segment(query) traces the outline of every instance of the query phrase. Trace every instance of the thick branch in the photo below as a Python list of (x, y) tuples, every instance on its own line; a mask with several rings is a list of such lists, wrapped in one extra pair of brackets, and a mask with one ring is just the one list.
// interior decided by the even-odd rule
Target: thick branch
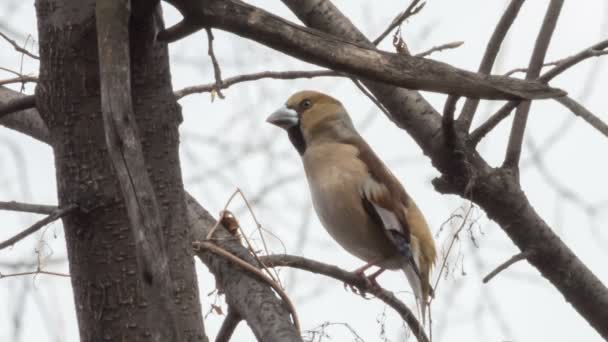
[[(178, 310), (171, 298), (174, 287), (171, 277), (166, 253), (160, 213), (155, 194), (144, 160), (140, 138), (138, 134), (134, 115), (131, 95), (129, 37), (130, 0), (110, 1), (98, 0), (96, 4), (96, 17), (101, 89), (101, 104), (106, 142), (109, 155), (117, 175), (130, 223), (131, 232), (134, 237), (139, 270), (142, 274), (144, 286), (151, 296), (159, 296), (161, 304), (168, 317), (170, 331), (155, 331), (156, 338), (173, 340), (177, 341), (181, 340), (182, 333), (178, 328), (177, 318)], [(154, 310), (150, 310), (150, 320)]]
[(7, 115), (20, 111), (27, 109), (34, 108), (36, 104), (36, 100), (34, 95), (29, 95), (22, 97), (17, 97), (10, 101), (0, 105), (0, 119)]
[[(479, 67), (478, 72), (482, 74), (490, 74), (498, 53), (506, 35), (517, 16), (525, 0), (512, 0), (497, 24), (491, 37), (488, 43), (482, 60)], [(476, 99), (468, 98), (465, 103), (459, 117), (459, 119), (467, 131), (469, 129), (480, 100)]]
[[(48, 129), (39, 114), (34, 108), (30, 108), (30, 109), (18, 111), (0, 118), (0, 125), (17, 131), (32, 137), (33, 138), (46, 143), (50, 143), (50, 137)], [(16, 99), (25, 97), (27, 96), (5, 87), (0, 86), (0, 107)]]
[(413, 333), (420, 342), (429, 341), (425, 333), (423, 327), (418, 321), (406, 305), (394, 296), (395, 295), (379, 286), (375, 287), (369, 287), (365, 279), (357, 274), (340, 269), (336, 266), (296, 256), (281, 254), (283, 255), (273, 255), (261, 257), (262, 261), (267, 265), (271, 267), (277, 267), (279, 266), (297, 268), (336, 279), (349, 285), (365, 290), (390, 306), (399, 314), (408, 325)]
[[(564, 0), (551, 0), (549, 5), (532, 54), (526, 76), (526, 80), (533, 80), (539, 77), (545, 58), (546, 53), (558, 20), (563, 4)], [(522, 144), (527, 120), (531, 105), (531, 101), (523, 101), (517, 108), (510, 135), (505, 158), (503, 165), (510, 168), (517, 170), (521, 153)]]
[(237, 312), (233, 309), (229, 307), (228, 312), (220, 328), (216, 337), (215, 342), (229, 342), (232, 336), (234, 331), (242, 319)]
[(48, 224), (70, 213), (79, 207), (74, 204), (67, 206), (63, 208), (59, 208), (43, 219), (37, 222), (28, 228), (19, 233), (3, 242), (0, 242), (0, 250), (13, 245), (19, 241), (30, 235), (34, 233)]
[[(477, 98), (504, 99), (525, 99), (553, 97), (563, 95), (562, 91), (550, 88), (535, 82), (526, 82), (521, 80), (499, 76), (485, 76), (452, 67), (447, 64), (427, 59), (385, 52), (355, 44), (317, 31), (301, 27), (256, 7), (234, 0), (212, 0), (203, 2), (196, 0), (175, 0), (171, 2), (183, 13), (186, 22), (196, 22), (199, 26), (208, 25), (222, 29), (256, 41), (291, 56), (341, 72), (349, 73), (356, 77), (376, 80), (408, 88), (439, 92)], [(166, 34), (159, 34), (159, 39), (170, 39), (171, 29)]]

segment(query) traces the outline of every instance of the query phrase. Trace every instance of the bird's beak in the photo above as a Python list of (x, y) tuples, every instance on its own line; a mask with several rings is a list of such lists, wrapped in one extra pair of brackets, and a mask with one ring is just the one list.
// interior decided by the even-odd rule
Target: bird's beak
[(266, 120), (267, 122), (282, 128), (286, 130), (298, 124), (299, 120), (298, 115), (296, 111), (286, 107), (288, 106), (283, 106), (277, 110), (272, 113)]

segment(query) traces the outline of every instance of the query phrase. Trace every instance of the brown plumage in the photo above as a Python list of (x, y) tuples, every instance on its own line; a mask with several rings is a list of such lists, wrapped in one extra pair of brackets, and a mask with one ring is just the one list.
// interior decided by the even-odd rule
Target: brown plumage
[(323, 225), (329, 233), (344, 249), (366, 262), (365, 266), (359, 269), (361, 273), (371, 265), (380, 266), (380, 271), (371, 276), (372, 280), (385, 269), (403, 269), (414, 291), (424, 317), (428, 296), (433, 293), (429, 283), (430, 272), (437, 256), (433, 239), (423, 215), (397, 179), (357, 132), (347, 112), (339, 101), (327, 95), (313, 91), (301, 91), (291, 96), (284, 107), (269, 116), (268, 121), (286, 130), (292, 143), (302, 158), (315, 210)]

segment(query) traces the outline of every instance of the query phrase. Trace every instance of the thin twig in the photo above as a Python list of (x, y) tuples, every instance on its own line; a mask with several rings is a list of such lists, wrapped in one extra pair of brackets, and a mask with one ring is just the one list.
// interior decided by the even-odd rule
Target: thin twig
[(24, 54), (27, 55), (32, 58), (36, 59), (40, 59), (39, 57), (33, 54), (27, 50), (19, 46), (15, 41), (11, 39), (7, 36), (1, 32), (0, 33), (0, 37), (4, 38), (9, 44), (11, 44), (16, 51)]
[[(440, 280), (443, 272), (446, 267), (447, 261), (455, 241), (459, 239), (459, 235), (466, 225), (468, 219), (472, 210), (474, 207), (473, 203), (469, 203), (469, 207), (465, 214), (462, 218), (460, 226), (456, 230), (453, 235), (447, 250), (444, 257), (433, 287), (433, 290), (436, 294), (438, 286)], [(450, 217), (447, 222), (453, 217)], [(434, 297), (432, 297), (431, 300), (432, 301)]]
[(437, 52), (448, 49), (454, 49), (459, 47), (463, 45), (465, 41), (454, 41), (456, 42), (452, 42), (435, 46), (427, 50), (420, 53), (413, 55), (416, 57), (424, 58), (435, 52)]
[(352, 272), (348, 272), (336, 266), (301, 257), (290, 255), (273, 255), (269, 256), (263, 256), (262, 260), (271, 267), (279, 267), (279, 266), (296, 268), (336, 279), (353, 287), (361, 289), (371, 294), (385, 303), (395, 310), (409, 326), (412, 332), (419, 342), (428, 342), (429, 340), (424, 331), (423, 327), (409, 308), (392, 293), (379, 286), (370, 287), (366, 279)]
[(500, 265), (483, 278), (483, 284), (487, 283), (498, 274), (506, 269), (515, 263), (521, 260), (528, 258), (531, 254), (529, 251), (525, 251), (517, 254), (513, 256), (505, 262)]
[(366, 88), (365, 87), (361, 82), (361, 81), (355, 78), (350, 78), (353, 82), (361, 92), (373, 102), (376, 106), (378, 108), (388, 117), (392, 117), (390, 113), (378, 99)]
[(19, 241), (32, 234), (48, 224), (70, 213), (79, 207), (75, 204), (71, 204), (67, 206), (58, 209), (48, 216), (41, 220), (37, 222), (28, 228), (19, 233), (3, 242), (0, 243), (0, 250), (1, 250), (15, 244)]
[[(477, 72), (484, 74), (490, 74), (496, 59), (507, 33), (512, 25), (518, 14), (520, 9), (524, 2), (524, 0), (512, 0), (498, 22), (490, 39), (487, 44), (485, 52)], [(468, 98), (464, 104), (458, 119), (463, 125), (468, 132), (479, 104), (479, 99)]]
[(218, 61), (216, 57), (214, 52), (213, 43), (214, 37), (211, 29), (207, 27), (205, 30), (207, 34), (208, 46), (208, 54), (211, 59), (214, 71), (215, 83), (215, 87), (213, 88), (212, 97), (215, 92), (221, 100), (225, 98), (225, 97), (221, 90), (223, 81), (221, 75), (221, 69)]
[(395, 28), (400, 25), (406, 20), (410, 17), (416, 14), (422, 10), (426, 4), (426, 2), (419, 3), (422, 1), (420, 0), (413, 0), (410, 4), (405, 11), (398, 15), (391, 23), (377, 38), (373, 40), (373, 44), (377, 45)]
[[(514, 74), (519, 72), (523, 72), (524, 73), (528, 71), (528, 68), (524, 68), (526, 67), (522, 68), (516, 68), (509, 71), (504, 74), (504, 76), (510, 76)], [(542, 67), (554, 66), (558, 64), (559, 61), (555, 61), (551, 62), (543, 63)]]
[(224, 320), (216, 337), (215, 342), (229, 342), (236, 328), (242, 319), (236, 310), (229, 307), (226, 317)]
[(39, 269), (35, 271), (23, 272), (6, 274), (0, 273), (0, 279), (12, 277), (26, 276), (29, 275), (36, 275), (40, 274), (56, 276), (63, 277), (68, 277), (69, 279), (70, 275), (68, 274), (62, 273), (49, 271), (45, 271)]
[[(581, 51), (574, 55), (560, 60), (560, 62), (553, 68), (549, 70), (538, 78), (539, 81), (546, 83), (575, 65), (589, 58), (603, 55), (603, 53), (598, 54), (598, 50), (600, 52), (608, 47), (608, 40), (604, 40), (592, 46)], [(508, 116), (511, 112), (521, 102), (517, 101), (510, 101), (504, 105), (485, 122), (470, 134), (470, 143), (475, 146), (493, 129), (504, 119)]]
[[(313, 71), (289, 71), (279, 72), (267, 71), (231, 77), (223, 80), (220, 86), (221, 89), (226, 89), (235, 84), (269, 78), (274, 79), (289, 80), (301, 78), (328, 77), (326, 76), (337, 77), (348, 77), (347, 75), (331, 70), (317, 70)], [(174, 93), (177, 99), (180, 99), (185, 96), (196, 93), (212, 92), (217, 86), (216, 82), (208, 84), (188, 87), (179, 90)]]
[(0, 210), (4, 210), (13, 211), (34, 213), (50, 215), (58, 209), (57, 206), (47, 205), (40, 205), (20, 202), (12, 201), (6, 202), (0, 201)]
[(300, 325), (296, 311), (294, 306), (290, 299), (280, 285), (257, 268), (218, 246), (210, 242), (200, 241), (196, 241), (191, 244), (196, 251), (202, 249), (207, 250), (215, 254), (223, 257), (257, 276), (272, 287), (286, 304), (291, 314), (297, 331), (301, 332)]
[[(556, 27), (557, 23), (564, 1), (565, 0), (551, 0), (548, 7), (530, 59), (526, 80), (533, 80), (539, 78), (549, 44)], [(504, 167), (517, 170), (520, 158), (524, 134), (531, 105), (531, 101), (527, 100), (520, 103), (516, 111), (512, 126), (505, 157), (503, 164)]]
[[(240, 189), (241, 188), (237, 188), (231, 195), (225, 204), (223, 209), (220, 213), (220, 216), (216, 222), (207, 233), (206, 240), (212, 241), (213, 234), (219, 226), (230, 204), (237, 194), (239, 194), (245, 203), (253, 219), (256, 224), (256, 228), (260, 234), (266, 254), (270, 254), (263, 235), (261, 231), (261, 225), (256, 216), (249, 202), (246, 197)], [(249, 250), (258, 263), (261, 268), (268, 273), (268, 276), (274, 281), (282, 285), (278, 276), (278, 274), (273, 275), (268, 268), (259, 258), (247, 236), (239, 225), (238, 228)]]
[(22, 76), (18, 76), (18, 77), (1, 80), (0, 81), (0, 86), (3, 85), (11, 84), (16, 83), (22, 83), (35, 82), (39, 81), (37, 77), (24, 75)]
[(554, 99), (569, 109), (576, 115), (580, 117), (588, 123), (593, 127), (597, 129), (599, 132), (608, 137), (608, 125), (578, 102), (571, 98), (567, 96)]
[(0, 106), (0, 118), (13, 113), (16, 112), (35, 107), (36, 105), (36, 99), (34, 95), (28, 95), (21, 97), (15, 98), (1, 105)]

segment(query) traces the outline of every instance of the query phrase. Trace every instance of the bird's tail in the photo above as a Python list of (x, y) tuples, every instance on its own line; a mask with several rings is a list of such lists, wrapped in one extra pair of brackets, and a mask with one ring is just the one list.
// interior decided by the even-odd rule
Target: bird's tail
[(423, 290), (422, 278), (417, 271), (416, 266), (411, 264), (412, 263), (408, 263), (402, 268), (413, 291), (415, 296), (417, 309), (419, 317), (422, 321), (423, 327), (425, 323), (427, 304), (427, 299), (425, 294)]

